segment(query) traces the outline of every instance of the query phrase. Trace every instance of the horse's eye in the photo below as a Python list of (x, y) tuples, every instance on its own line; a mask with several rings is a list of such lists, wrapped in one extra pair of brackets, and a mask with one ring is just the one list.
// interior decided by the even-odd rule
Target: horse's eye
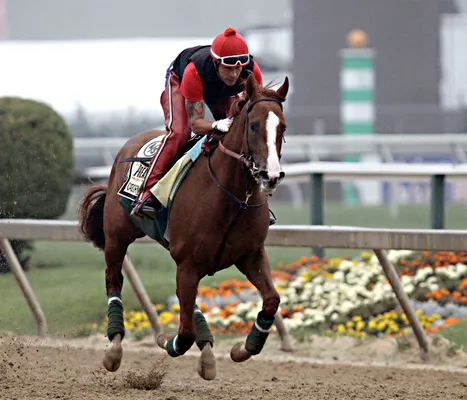
[(249, 124), (250, 130), (254, 132), (258, 132), (259, 128), (259, 121), (254, 121)]

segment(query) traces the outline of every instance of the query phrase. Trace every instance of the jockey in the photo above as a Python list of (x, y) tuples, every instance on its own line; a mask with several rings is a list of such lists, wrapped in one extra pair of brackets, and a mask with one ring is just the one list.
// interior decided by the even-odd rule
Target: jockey
[[(259, 67), (249, 52), (248, 46), (244, 38), (232, 28), (227, 28), (223, 33), (216, 36), (211, 45), (197, 46), (183, 50), (170, 65), (167, 71), (165, 89), (162, 93), (160, 99), (164, 114), (167, 133), (151, 160), (148, 173), (142, 186), (142, 190), (133, 206), (132, 215), (141, 216), (143, 213), (150, 216), (155, 214), (158, 202), (150, 190), (163, 176), (181, 148), (190, 138), (192, 130), (197, 135), (207, 134), (216, 129), (224, 133), (228, 132), (232, 121), (227, 115), (233, 100), (243, 91), (242, 80), (247, 78), (249, 73), (253, 73), (257, 82), (262, 84), (262, 75)], [(205, 103), (214, 117), (214, 121), (205, 120)], [(270, 217), (270, 225), (276, 223), (275, 218)]]

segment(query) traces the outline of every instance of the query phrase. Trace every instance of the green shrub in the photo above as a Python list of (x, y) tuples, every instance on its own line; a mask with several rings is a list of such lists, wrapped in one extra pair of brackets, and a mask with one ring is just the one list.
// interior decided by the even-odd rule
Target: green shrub
[[(60, 216), (65, 212), (73, 181), (74, 168), (73, 145), (72, 137), (66, 124), (62, 117), (49, 106), (40, 102), (21, 98), (5, 97), (0, 99), (0, 218), (54, 219)], [(20, 259), (27, 260), (27, 256)], [(21, 245), (17, 249), (25, 246)]]

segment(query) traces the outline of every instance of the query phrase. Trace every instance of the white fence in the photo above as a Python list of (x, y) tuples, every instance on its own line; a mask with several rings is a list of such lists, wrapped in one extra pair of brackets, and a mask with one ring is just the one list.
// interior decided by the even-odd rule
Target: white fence
[[(412, 163), (388, 163), (366, 162), (362, 163), (344, 162), (334, 162), (321, 161), (317, 162), (303, 162), (283, 165), (282, 168), (286, 175), (286, 181), (299, 180), (307, 179), (312, 174), (324, 174), (325, 180), (332, 181), (352, 180), (361, 179), (372, 179), (384, 181), (422, 181), (430, 179), (433, 175), (441, 175), (445, 176), (451, 180), (458, 180), (467, 179), (467, 164), (462, 164), (440, 163), (434, 164)], [(91, 167), (85, 170), (86, 177), (93, 179), (107, 179), (110, 174), (111, 166), (104, 166), (100, 167)]]
[[(428, 359), (428, 344), (426, 335), (402, 287), (396, 271), (386, 255), (386, 249), (403, 249), (441, 251), (461, 251), (467, 249), (467, 231), (447, 230), (410, 230), (384, 229), (338, 226), (271, 226), (266, 242), (266, 246), (303, 247), (365, 249), (373, 249), (398, 299), (410, 322), (419, 343), (421, 359)], [(10, 239), (65, 241), (84, 241), (78, 229), (77, 221), (35, 220), (5, 219), (0, 221), (0, 246), (16, 278), (37, 321), (38, 335), (42, 336), (46, 334), (46, 320), (39, 303), (9, 243)], [(142, 283), (128, 255), (124, 262), (124, 269), (132, 286), (149, 318), (155, 333), (161, 332), (162, 328)], [(277, 324), (276, 319), (276, 325), (282, 338), (287, 336), (283, 326)], [(146, 237), (136, 241), (140, 243), (157, 243)]]
[[(434, 155), (438, 156), (445, 155), (455, 156), (459, 162), (466, 162), (467, 144), (467, 135), (463, 133), (429, 134), (421, 134), (405, 133), (403, 134), (346, 135), (287, 135), (286, 143), (283, 147), (283, 158), (287, 163), (298, 161), (318, 161), (324, 158), (331, 158), (352, 155), (380, 155), (383, 160), (390, 161), (394, 155)], [(77, 158), (92, 151), (99, 151), (103, 160), (110, 164), (119, 150), (128, 139), (120, 138), (92, 137), (94, 138), (74, 138), (74, 149)]]

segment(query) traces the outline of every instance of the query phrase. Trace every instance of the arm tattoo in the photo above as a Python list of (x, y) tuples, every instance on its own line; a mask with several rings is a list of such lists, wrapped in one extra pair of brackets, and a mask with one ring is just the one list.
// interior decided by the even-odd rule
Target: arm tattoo
[(202, 101), (193, 102), (187, 101), (186, 104), (187, 113), (190, 120), (204, 118), (205, 113), (204, 102)]

